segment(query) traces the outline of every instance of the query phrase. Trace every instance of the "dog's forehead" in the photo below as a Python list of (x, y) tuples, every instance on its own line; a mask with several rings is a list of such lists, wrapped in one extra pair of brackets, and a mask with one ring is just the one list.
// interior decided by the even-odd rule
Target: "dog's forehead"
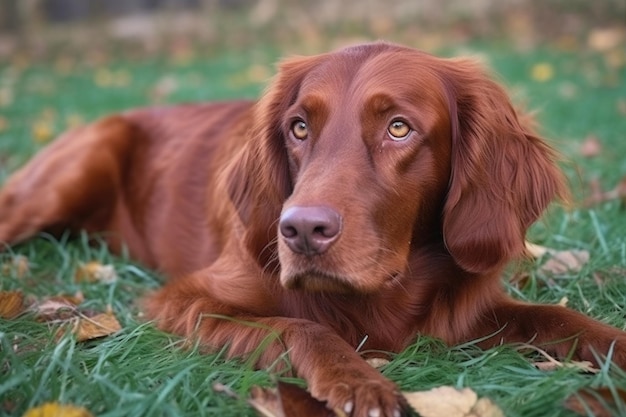
[(437, 58), (416, 50), (385, 45), (374, 44), (367, 47), (353, 47), (328, 54), (307, 74), (301, 86), (301, 92), (306, 93), (361, 93), (387, 91), (393, 92), (412, 91), (418, 91), (426, 89), (437, 89), (440, 85), (440, 75), (434, 62)]
[(403, 102), (408, 105), (423, 105), (427, 103), (436, 106), (447, 103), (442, 77), (436, 64), (437, 58), (413, 49), (403, 48), (360, 48), (351, 48), (325, 55), (306, 75), (301, 83), (298, 95), (300, 103), (309, 101), (314, 97), (316, 102), (324, 102), (327, 107), (359, 110), (363, 105), (376, 97), (387, 96)]

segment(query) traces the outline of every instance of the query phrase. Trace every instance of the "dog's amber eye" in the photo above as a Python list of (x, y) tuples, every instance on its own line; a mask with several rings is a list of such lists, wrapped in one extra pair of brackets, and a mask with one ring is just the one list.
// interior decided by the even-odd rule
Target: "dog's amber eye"
[(387, 130), (392, 140), (402, 140), (407, 137), (411, 130), (409, 126), (405, 122), (398, 120), (391, 122)]
[(307, 125), (304, 121), (300, 120), (297, 120), (292, 124), (291, 129), (292, 133), (296, 139), (300, 140), (304, 140), (307, 138), (308, 134), (308, 129)]

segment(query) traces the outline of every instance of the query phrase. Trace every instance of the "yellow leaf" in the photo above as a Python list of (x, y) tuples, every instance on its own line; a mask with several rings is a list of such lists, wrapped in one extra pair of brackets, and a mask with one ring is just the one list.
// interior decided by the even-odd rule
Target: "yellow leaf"
[(35, 122), (32, 129), (32, 133), (34, 140), (38, 143), (43, 143), (47, 142), (52, 138), (54, 134), (54, 130), (52, 124), (47, 120), (40, 120)]
[(110, 87), (114, 82), (114, 77), (113, 72), (105, 68), (99, 68), (94, 75), (94, 83), (99, 87), (103, 88)]
[(548, 63), (537, 63), (532, 67), (531, 74), (531, 78), (536, 81), (541, 82), (545, 82), (551, 80), (554, 76), (554, 69), (552, 65)]
[(115, 333), (121, 329), (121, 326), (115, 316), (111, 313), (102, 313), (92, 317), (80, 317), (75, 323), (71, 332), (76, 335), (77, 341), (86, 341), (110, 335)]
[(118, 277), (113, 265), (104, 265), (96, 261), (92, 261), (85, 264), (81, 264), (77, 269), (74, 276), (76, 282), (99, 282), (107, 284), (115, 282)]
[(19, 291), (0, 291), (0, 317), (6, 319), (10, 319), (15, 317), (21, 313), (24, 309), (24, 298), (23, 294)]
[(484, 398), (479, 399), (477, 395), (473, 390), (466, 388), (459, 390), (455, 388), (447, 386), (441, 386), (428, 391), (405, 393), (403, 394), (410, 406), (422, 417), (503, 417), (504, 415), (501, 410), (488, 399)]
[(23, 417), (93, 417), (93, 415), (86, 409), (82, 407), (71, 405), (64, 405), (52, 402), (50, 402), (31, 409), (27, 410)]

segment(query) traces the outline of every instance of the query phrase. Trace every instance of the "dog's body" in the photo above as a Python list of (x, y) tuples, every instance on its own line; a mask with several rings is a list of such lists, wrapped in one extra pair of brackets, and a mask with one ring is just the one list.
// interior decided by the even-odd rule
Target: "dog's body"
[(133, 257), (171, 277), (167, 285), (147, 300), (145, 312), (165, 330), (198, 338), (208, 347), (229, 346), (230, 356), (250, 354), (272, 333), (276, 336), (259, 357), (258, 366), (268, 366), (286, 351), (297, 374), (306, 379), (313, 394), (354, 416), (397, 416), (400, 412), (397, 388), (362, 360), (354, 348), (400, 351), (420, 333), (436, 336), (451, 344), (482, 338), (484, 347), (503, 342), (532, 342), (559, 355), (594, 361), (614, 344), (613, 361), (626, 366), (626, 333), (562, 307), (524, 304), (511, 299), (502, 291), (499, 276), (506, 263), (523, 252), (525, 232), (554, 197), (564, 194), (563, 178), (555, 165), (552, 151), (519, 120), (504, 92), (468, 60), (443, 60), (403, 47), (379, 43), (286, 62), (271, 87), (258, 103), (244, 101), (138, 110), (105, 119), (64, 135), (9, 179), (0, 193), (0, 240), (12, 244), (45, 230), (81, 229), (106, 233), (114, 251), (125, 244)]

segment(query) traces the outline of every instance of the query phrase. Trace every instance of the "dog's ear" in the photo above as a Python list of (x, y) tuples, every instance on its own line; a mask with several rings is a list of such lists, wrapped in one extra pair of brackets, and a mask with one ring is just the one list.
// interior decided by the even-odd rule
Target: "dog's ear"
[(564, 177), (556, 164), (555, 152), (539, 137), (534, 133), (529, 125), (530, 118), (521, 120), (511, 103), (505, 91), (485, 74), (480, 65), (468, 60), (451, 60), (444, 75), (452, 122), (452, 165), (450, 185), (444, 209), (443, 230), (446, 247), (460, 267), (468, 271), (477, 273), (489, 271), (500, 266), (523, 252), (526, 231), (556, 196), (566, 198), (567, 194)]
[(306, 75), (317, 63), (321, 56), (291, 58), (281, 63), (278, 73), (261, 98), (253, 108), (251, 129), (246, 133), (247, 137), (246, 144), (223, 175), (230, 197), (245, 228), (245, 240), (249, 249), (262, 263), (274, 257), (278, 218), (282, 209), (282, 204), (291, 193), (293, 185), (291, 181), (288, 158), (283, 131), (283, 117), (287, 110), (296, 100), (302, 82)]

